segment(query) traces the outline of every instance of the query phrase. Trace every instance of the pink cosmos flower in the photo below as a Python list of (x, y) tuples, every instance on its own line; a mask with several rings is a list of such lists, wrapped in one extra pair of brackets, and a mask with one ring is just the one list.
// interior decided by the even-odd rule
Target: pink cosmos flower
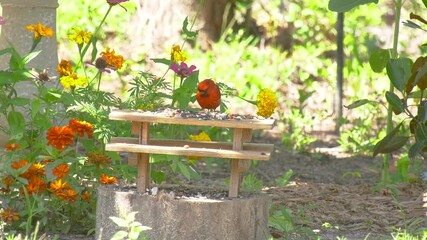
[(170, 69), (174, 71), (178, 76), (183, 77), (187, 77), (193, 74), (193, 73), (196, 68), (196, 66), (192, 65), (189, 68), (188, 66), (185, 62), (181, 62), (181, 64), (179, 65), (175, 62), (171, 65)]
[(123, 8), (127, 11), (128, 10), (119, 3), (127, 2), (130, 0), (106, 0), (108, 1), (106, 2), (112, 6), (119, 4), (119, 6), (121, 6)]

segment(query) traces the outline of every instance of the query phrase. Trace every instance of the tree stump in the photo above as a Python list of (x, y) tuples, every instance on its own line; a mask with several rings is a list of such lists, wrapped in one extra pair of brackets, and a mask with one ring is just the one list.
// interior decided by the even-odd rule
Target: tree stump
[(124, 229), (117, 226), (109, 217), (113, 216), (122, 218), (131, 212), (137, 211), (136, 219), (140, 224), (153, 228), (143, 233), (151, 240), (161, 239), (188, 240), (203, 240), (207, 239), (230, 240), (264, 240), (269, 238), (268, 219), (268, 212), (270, 204), (270, 199), (268, 195), (261, 193), (254, 193), (247, 196), (236, 198), (229, 198), (225, 197), (220, 199), (196, 198), (175, 198), (174, 194), (163, 190), (156, 195), (142, 194), (133, 189), (121, 189), (111, 186), (101, 186), (98, 190), (96, 229), (96, 239), (109, 239), (117, 232)]

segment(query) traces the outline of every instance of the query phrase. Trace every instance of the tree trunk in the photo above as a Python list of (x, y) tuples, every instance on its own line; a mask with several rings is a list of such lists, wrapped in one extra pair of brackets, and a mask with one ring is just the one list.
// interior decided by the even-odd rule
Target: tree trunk
[[(130, 24), (138, 27), (129, 29), (131, 36), (135, 36), (134, 45), (143, 46), (147, 50), (150, 57), (158, 57), (159, 53), (164, 53), (165, 49), (169, 49), (174, 44), (181, 44), (183, 40), (181, 36), (182, 32), (182, 24), (185, 18), (188, 17), (190, 27), (200, 5), (200, 1), (192, 0), (188, 0), (174, 1), (170, 0), (154, 1), (144, 1), (140, 0), (137, 6), (137, 12), (132, 20), (138, 24)], [(195, 23), (193, 30), (199, 30), (199, 35), (197, 41), (200, 45), (202, 49), (208, 48), (211, 42), (219, 40), (223, 23), (223, 18), (228, 0), (206, 0)]]

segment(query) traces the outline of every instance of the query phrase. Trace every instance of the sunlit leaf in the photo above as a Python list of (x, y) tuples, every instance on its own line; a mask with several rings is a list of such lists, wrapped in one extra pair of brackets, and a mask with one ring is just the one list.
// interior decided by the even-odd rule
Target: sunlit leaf
[(357, 6), (370, 3), (378, 3), (378, 0), (330, 0), (328, 6), (329, 10), (337, 12), (346, 12)]
[(128, 235), (129, 234), (125, 231), (121, 230), (117, 232), (116, 232), (112, 238), (110, 239), (113, 240), (120, 240), (125, 239)]
[(406, 84), (410, 76), (411, 76), (412, 62), (409, 58), (399, 58), (397, 59), (390, 59), (387, 64), (386, 66), (387, 74), (393, 85), (396, 88), (402, 93), (405, 89)]
[(169, 66), (173, 63), (172, 62), (170, 59), (162, 58), (154, 58), (150, 60), (152, 60), (156, 63), (159, 63), (164, 64), (168, 66)]
[(117, 226), (122, 227), (127, 227), (127, 223), (125, 219), (120, 218), (112, 216), (109, 217)]
[(374, 51), (373, 51), (369, 57), (369, 63), (373, 71), (379, 73), (383, 71), (383, 70), (386, 66), (390, 58), (389, 51), (390, 50), (382, 49), (379, 48)]

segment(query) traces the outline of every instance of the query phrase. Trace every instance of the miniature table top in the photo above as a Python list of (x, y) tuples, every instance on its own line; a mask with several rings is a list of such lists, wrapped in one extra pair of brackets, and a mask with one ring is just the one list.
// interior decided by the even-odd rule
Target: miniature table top
[(124, 120), (138, 122), (160, 123), (167, 124), (174, 124), (198, 126), (206, 126), (232, 128), (253, 129), (271, 129), (275, 123), (275, 119), (271, 118), (265, 119), (254, 116), (238, 115), (227, 115), (222, 113), (208, 112), (203, 113), (179, 110), (169, 111), (163, 111), (159, 112), (155, 111), (146, 111), (124, 110), (114, 110), (109, 114), (109, 119), (114, 120)]

